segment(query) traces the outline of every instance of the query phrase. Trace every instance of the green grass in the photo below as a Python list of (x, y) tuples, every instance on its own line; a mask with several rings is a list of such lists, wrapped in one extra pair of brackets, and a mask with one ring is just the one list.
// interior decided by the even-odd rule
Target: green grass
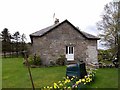
[[(21, 63), (23, 63), (23, 59), (21, 58), (3, 58), (2, 63), (2, 87), (5, 88), (30, 88), (32, 87), (31, 84), (29, 77), (29, 76), (28, 72), (27, 67), (26, 67)], [(59, 80), (63, 80), (63, 77), (65, 77), (65, 74), (66, 66), (61, 66), (59, 67), (54, 67), (38, 68), (33, 68), (31, 69), (34, 82), (36, 88), (44, 87), (45, 86), (49, 85), (53, 85), (54, 82), (58, 82)], [(118, 86), (118, 69), (114, 68), (109, 69), (105, 68), (107, 69), (98, 69), (96, 72), (96, 77), (94, 82), (89, 85), (86, 86), (89, 88), (117, 88)]]
[(95, 81), (87, 87), (90, 88), (118, 88), (118, 69), (114, 68), (110, 69), (112, 68), (103, 68), (105, 69), (101, 68), (97, 70), (95, 76)]
[[(2, 75), (3, 84), (2, 85), (3, 88), (31, 88), (31, 83), (30, 81), (27, 67), (26, 67), (22, 64), (23, 60), (22, 58), (5, 58), (7, 59), (3, 59), (2, 62), (3, 66)], [(54, 67), (38, 68), (33, 68), (31, 69), (34, 82), (36, 88), (38, 88), (49, 85), (52, 85), (53, 83), (63, 79), (64, 76), (65, 78), (65, 71), (66, 67), (64, 66), (60, 66), (62, 67)]]
[(0, 55), (0, 90), (1, 90), (2, 86), (2, 59)]

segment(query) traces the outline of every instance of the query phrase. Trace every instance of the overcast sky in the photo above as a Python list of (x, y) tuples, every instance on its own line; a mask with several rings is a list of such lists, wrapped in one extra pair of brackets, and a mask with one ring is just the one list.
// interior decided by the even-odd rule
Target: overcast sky
[(104, 5), (113, 0), (0, 0), (0, 33), (4, 28), (8, 28), (11, 34), (12, 34), (16, 31), (18, 31), (22, 34), (23, 33), (25, 33), (27, 37), (27, 40), (30, 41), (29, 36), (29, 34), (51, 25), (54, 23), (53, 16), (54, 12), (55, 13), (55, 17), (59, 19), (60, 21), (60, 22), (66, 19), (70, 21), (74, 26), (77, 26), (82, 30), (91, 34), (96, 35), (98, 34), (98, 32), (96, 28), (96, 22), (97, 22), (101, 19), (100, 15), (102, 14), (104, 6)]

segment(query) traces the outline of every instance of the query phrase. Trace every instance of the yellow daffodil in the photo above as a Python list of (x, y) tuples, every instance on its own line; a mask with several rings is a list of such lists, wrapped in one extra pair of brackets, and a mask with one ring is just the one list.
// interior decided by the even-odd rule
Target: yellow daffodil
[(54, 86), (54, 90), (55, 89), (58, 87)]
[(61, 81), (58, 81), (59, 84)]
[(61, 83), (58, 85), (63, 86), (63, 84)]
[(78, 85), (79, 83), (77, 80), (76, 84)]
[(68, 75), (67, 78), (68, 79), (69, 79)]
[(69, 85), (68, 89), (72, 88), (70, 87)]
[(77, 88), (77, 86), (74, 87)]
[(66, 87), (63, 88), (66, 89)]
[(49, 88), (52, 89), (52, 87)]
[(54, 87), (55, 89), (59, 87), (58, 86), (55, 82), (54, 84)]
[(75, 78), (75, 76), (72, 77)]
[(70, 79), (73, 80), (73, 78)]
[(81, 82), (81, 79), (78, 80)]
[(85, 82), (85, 79), (82, 79), (82, 82)]
[(49, 86), (46, 87), (49, 88)]

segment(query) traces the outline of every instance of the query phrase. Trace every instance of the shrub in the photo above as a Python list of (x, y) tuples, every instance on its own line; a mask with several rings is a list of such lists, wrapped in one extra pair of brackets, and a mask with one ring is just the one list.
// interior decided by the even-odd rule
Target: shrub
[(65, 59), (66, 61), (65, 55), (60, 55), (60, 57), (56, 60), (56, 64), (59, 65), (63, 66), (64, 64), (65, 66)]
[(29, 55), (28, 61), (31, 66), (34, 62), (32, 54), (30, 57)]
[(29, 56), (29, 61), (30, 65), (37, 65), (38, 66), (42, 64), (40, 56), (37, 56), (36, 54), (33, 56)]
[(55, 66), (56, 65), (54, 61), (52, 60), (50, 60), (50, 66)]

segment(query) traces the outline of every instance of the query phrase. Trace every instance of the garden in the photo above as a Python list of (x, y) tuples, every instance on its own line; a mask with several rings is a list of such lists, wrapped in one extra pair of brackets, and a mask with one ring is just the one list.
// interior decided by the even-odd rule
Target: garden
[[(83, 79), (78, 79), (74, 77), (70, 79), (66, 77), (66, 66), (54, 66), (52, 67), (45, 67), (35, 68), (31, 68), (31, 71), (35, 88), (40, 88), (44, 89), (49, 88), (58, 88), (64, 84), (66, 81), (67, 88), (71, 88), (70, 84), (73, 82), (75, 82), (76, 83), (75, 88), (79, 87), (88, 88), (118, 88), (118, 69), (116, 68), (101, 68), (95, 71), (96, 72), (93, 81), (92, 78), (91, 78), (93, 74), (89, 75), (90, 76), (85, 76), (85, 78)], [(32, 88), (31, 82), (30, 81), (27, 67), (23, 64), (23, 58), (3, 58), (2, 61), (2, 88)], [(86, 83), (87, 81), (88, 83), (88, 84)], [(76, 85), (79, 84), (81, 85)], [(80, 84), (81, 83), (83, 84)]]

